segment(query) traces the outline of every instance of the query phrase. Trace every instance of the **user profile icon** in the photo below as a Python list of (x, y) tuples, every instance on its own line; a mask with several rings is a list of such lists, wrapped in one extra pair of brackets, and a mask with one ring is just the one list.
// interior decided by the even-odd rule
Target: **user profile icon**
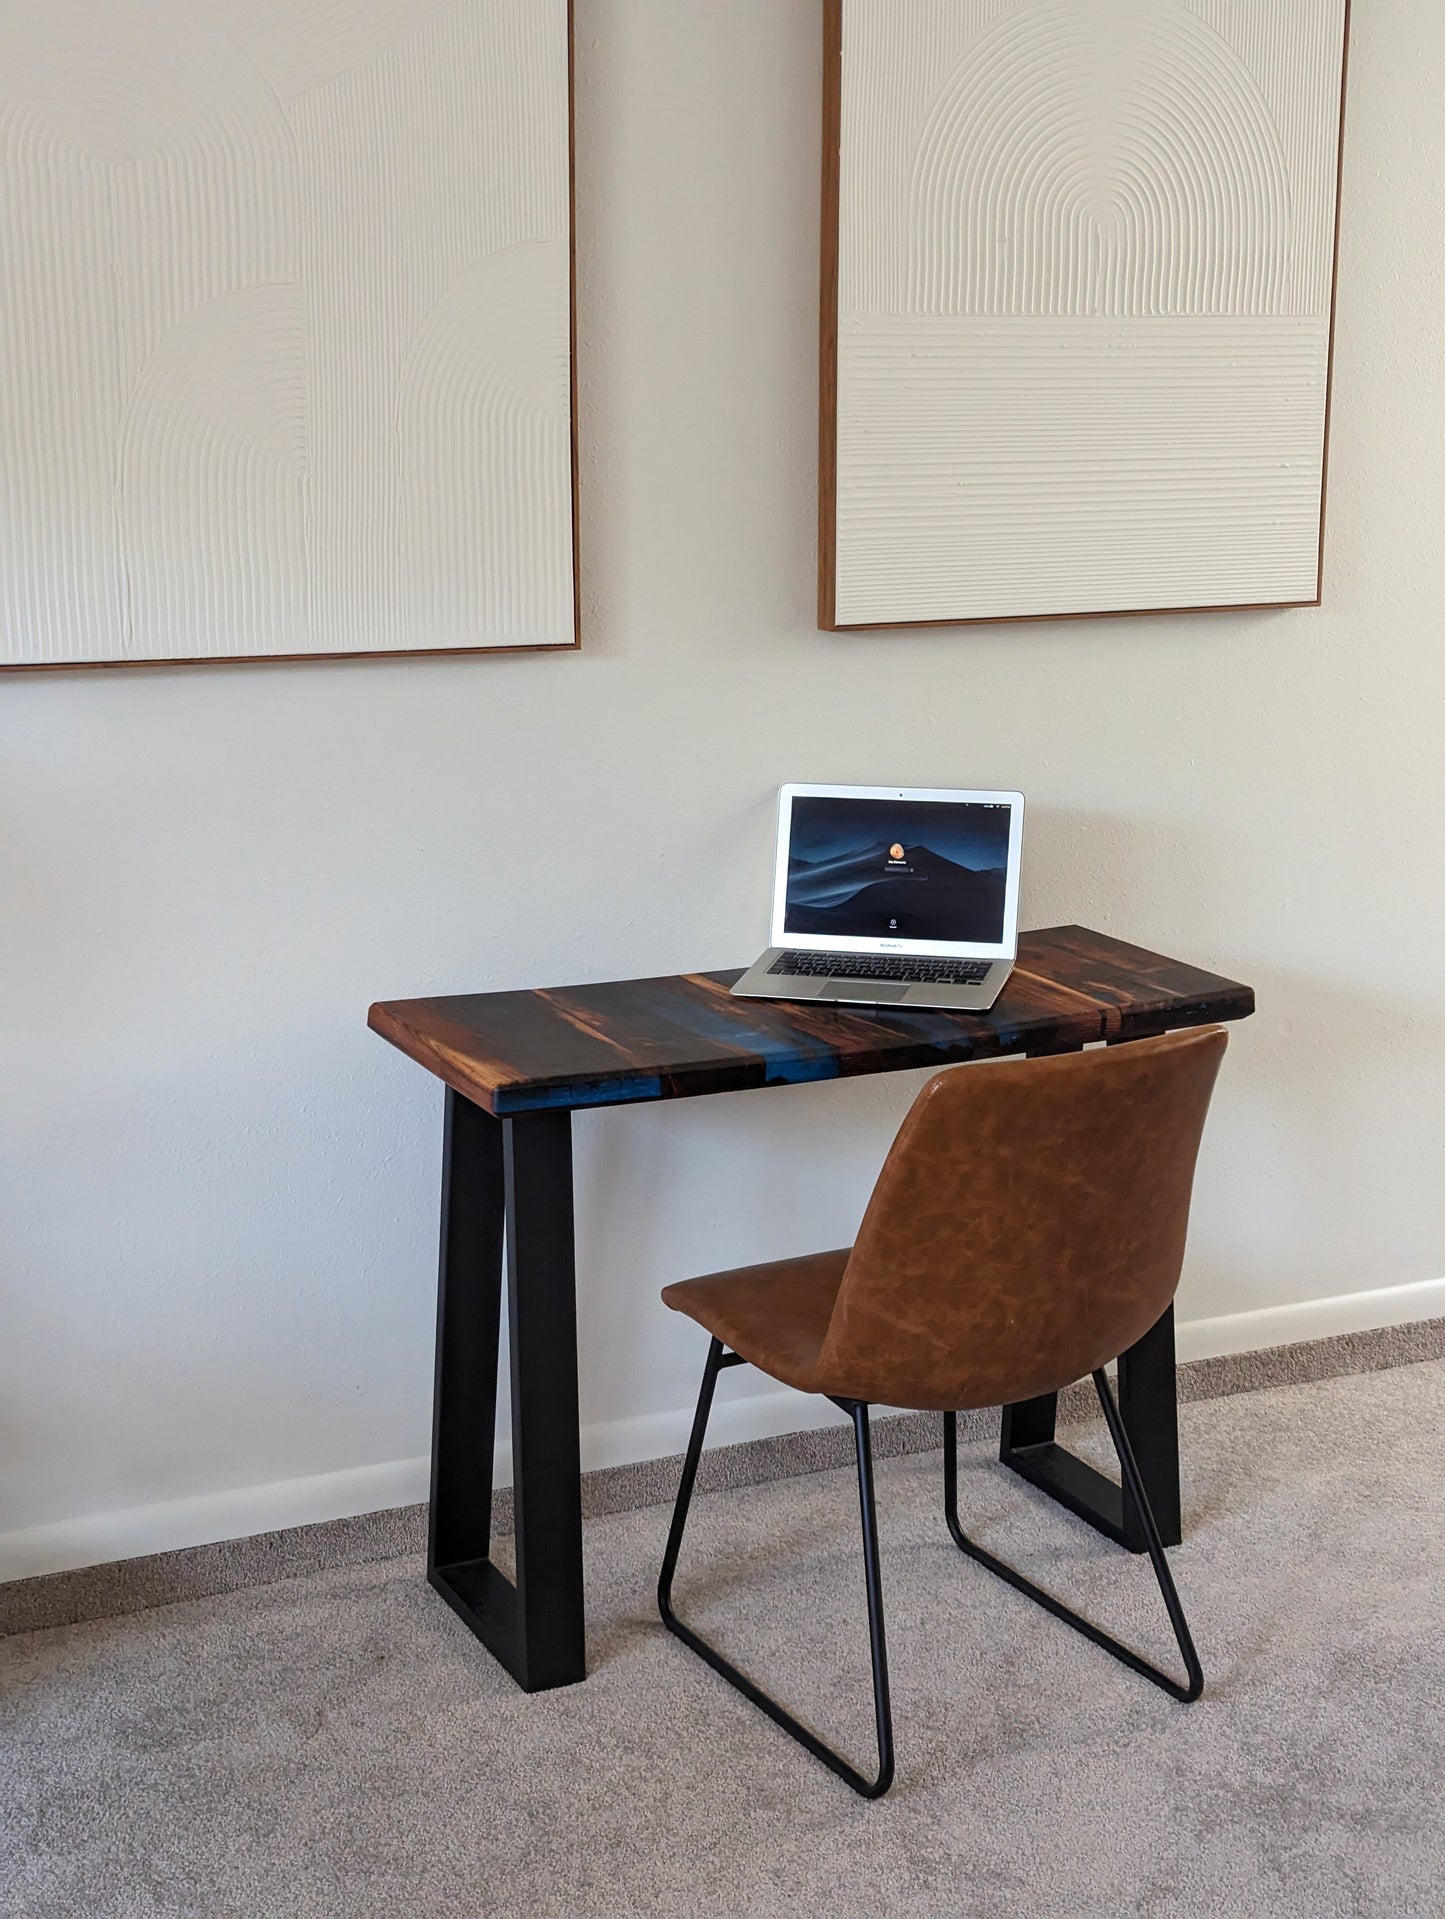
[(889, 853), (890, 859), (896, 862), (903, 860), (905, 851), (903, 845), (896, 842), (890, 846)]

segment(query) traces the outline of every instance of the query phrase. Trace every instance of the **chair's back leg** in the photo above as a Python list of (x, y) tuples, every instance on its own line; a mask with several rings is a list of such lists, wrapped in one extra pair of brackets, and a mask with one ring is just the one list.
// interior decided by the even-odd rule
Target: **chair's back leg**
[(1159, 1534), (1122, 1421), (1102, 1371), (1093, 1376), (1120, 1462), (1126, 1511), (1132, 1509), (1143, 1536), (1187, 1672), (1187, 1684), (1180, 1683), (976, 1543), (963, 1532), (958, 1518), (957, 1421), (953, 1413), (944, 1414), (944, 1511), (949, 1533), (960, 1550), (1134, 1671), (1185, 1704), (1198, 1698), (1203, 1688), (1203, 1674), (1164, 1553)]
[(1173, 1690), (1187, 1703), (1200, 1697), (1204, 1683), (1202, 1668), (1162, 1544), (1160, 1534), (1125, 1427), (1103, 1369), (1093, 1373), (1094, 1383), (1119, 1461), (1127, 1499), (1134, 1509), (1188, 1676), (1187, 1688)]

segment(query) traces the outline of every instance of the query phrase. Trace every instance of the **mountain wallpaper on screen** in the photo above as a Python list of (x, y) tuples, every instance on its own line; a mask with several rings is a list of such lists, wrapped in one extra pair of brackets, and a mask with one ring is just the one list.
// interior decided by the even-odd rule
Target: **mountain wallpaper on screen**
[(784, 925), (789, 934), (992, 942), (1002, 934), (1010, 814), (1008, 808), (954, 803), (857, 800), (798, 796), (794, 798)]

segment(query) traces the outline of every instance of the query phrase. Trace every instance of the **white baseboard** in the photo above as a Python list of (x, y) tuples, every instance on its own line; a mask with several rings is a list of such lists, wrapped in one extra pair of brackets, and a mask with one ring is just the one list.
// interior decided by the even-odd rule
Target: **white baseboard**
[(77, 1518), (0, 1534), (0, 1582), (186, 1548), (415, 1503), (428, 1497), (428, 1461), (418, 1458), (263, 1484)]
[(1176, 1333), (1177, 1355), (1181, 1361), (1228, 1356), (1344, 1334), (1377, 1330), (1445, 1316), (1445, 1277), (1218, 1317), (1179, 1322)]
[[(0, 1582), (101, 1564), (418, 1503), (428, 1496), (428, 1461), (419, 1457), (99, 1514), (0, 1534)], [(1368, 1331), (1445, 1316), (1445, 1278), (1183, 1323), (1176, 1328), (1179, 1359), (1189, 1360), (1232, 1355), (1347, 1333)], [(831, 1404), (783, 1388), (743, 1398), (718, 1399), (708, 1437), (713, 1444), (727, 1444), (819, 1428), (843, 1419)], [(679, 1454), (685, 1447), (694, 1409), (689, 1405), (672, 1411), (597, 1424), (582, 1431), (582, 1458), (585, 1471)], [(497, 1484), (510, 1484), (510, 1445), (498, 1446)]]
[[(418, 1503), (429, 1497), (429, 1460), (421, 1456), (320, 1475), (267, 1483), (0, 1533), (0, 1583), (197, 1546)], [(709, 1442), (721, 1445), (812, 1429), (842, 1421), (843, 1415), (829, 1403), (781, 1387), (748, 1398), (717, 1400), (709, 1430)], [(694, 1409), (686, 1407), (669, 1412), (603, 1423), (582, 1429), (582, 1464), (587, 1471), (678, 1454), (685, 1449)], [(511, 1486), (511, 1443), (497, 1445), (496, 1485)]]

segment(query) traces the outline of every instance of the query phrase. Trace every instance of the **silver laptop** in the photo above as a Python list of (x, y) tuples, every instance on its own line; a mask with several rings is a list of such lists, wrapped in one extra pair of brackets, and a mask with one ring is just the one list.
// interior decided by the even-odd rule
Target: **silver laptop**
[(1024, 800), (1018, 792), (788, 784), (780, 792), (770, 947), (731, 990), (740, 996), (909, 1005), (985, 1012), (1008, 979), (1015, 958)]

